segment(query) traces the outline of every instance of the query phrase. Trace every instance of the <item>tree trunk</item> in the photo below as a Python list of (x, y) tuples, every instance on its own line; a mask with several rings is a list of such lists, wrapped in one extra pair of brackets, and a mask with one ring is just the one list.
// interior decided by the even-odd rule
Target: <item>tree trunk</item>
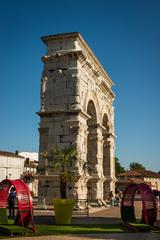
[(67, 198), (66, 194), (67, 196), (66, 188), (67, 186), (66, 181), (62, 175), (60, 178), (60, 191), (61, 197), (62, 199), (66, 199)]

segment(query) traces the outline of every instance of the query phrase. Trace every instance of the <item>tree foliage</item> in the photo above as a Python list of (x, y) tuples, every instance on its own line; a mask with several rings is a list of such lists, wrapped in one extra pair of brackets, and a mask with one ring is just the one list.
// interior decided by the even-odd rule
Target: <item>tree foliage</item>
[(120, 163), (118, 158), (116, 156), (115, 158), (115, 173), (117, 174), (121, 173), (125, 171), (124, 167), (122, 167)]
[(70, 146), (62, 148), (62, 147), (56, 145), (49, 151), (47, 151), (41, 154), (41, 155), (51, 163), (53, 168), (60, 177), (60, 188), (61, 198), (66, 199), (67, 195), (67, 190), (66, 192), (67, 185), (67, 181), (71, 181), (75, 178), (74, 174), (74, 170), (75, 162), (78, 158), (78, 153), (76, 149), (74, 147)]
[(145, 170), (145, 167), (141, 164), (137, 162), (131, 162), (129, 165), (129, 169), (132, 170)]

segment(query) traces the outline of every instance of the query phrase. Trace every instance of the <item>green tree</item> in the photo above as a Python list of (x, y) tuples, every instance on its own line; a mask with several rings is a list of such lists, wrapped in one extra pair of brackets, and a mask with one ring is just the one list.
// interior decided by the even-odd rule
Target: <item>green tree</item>
[(129, 169), (132, 170), (145, 170), (145, 167), (141, 164), (137, 162), (131, 162), (129, 165)]
[(67, 197), (67, 192), (66, 190), (68, 181), (72, 181), (76, 178), (74, 174), (74, 170), (75, 162), (78, 158), (78, 154), (77, 150), (73, 147), (70, 146), (62, 148), (59, 146), (55, 146), (49, 151), (47, 151), (41, 154), (44, 158), (48, 160), (49, 163), (52, 163), (52, 166), (53, 168), (60, 177), (60, 190), (61, 198), (66, 199)]
[(121, 173), (125, 171), (124, 167), (122, 167), (120, 163), (118, 158), (116, 156), (115, 158), (115, 173), (117, 174)]

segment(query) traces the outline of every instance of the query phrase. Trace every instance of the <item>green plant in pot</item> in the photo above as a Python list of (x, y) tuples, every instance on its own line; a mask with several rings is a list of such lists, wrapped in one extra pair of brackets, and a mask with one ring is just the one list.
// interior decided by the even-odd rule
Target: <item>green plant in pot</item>
[(63, 148), (59, 146), (54, 146), (51, 150), (42, 154), (42, 156), (48, 159), (49, 163), (52, 163), (53, 170), (59, 175), (60, 181), (60, 194), (61, 198), (59, 199), (53, 199), (53, 201), (55, 212), (56, 223), (59, 224), (71, 224), (72, 212), (75, 202), (75, 199), (67, 199), (67, 191), (68, 183), (72, 182), (76, 180), (76, 177), (73, 168), (77, 159), (78, 159), (78, 154), (77, 149), (71, 146), (65, 147)]

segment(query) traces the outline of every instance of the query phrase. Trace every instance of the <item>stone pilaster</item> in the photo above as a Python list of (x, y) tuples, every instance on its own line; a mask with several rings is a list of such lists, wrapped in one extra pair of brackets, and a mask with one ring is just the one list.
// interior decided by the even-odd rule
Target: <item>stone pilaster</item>
[(106, 179), (104, 183), (105, 195), (104, 193), (105, 197), (112, 189), (114, 192), (115, 186), (115, 152), (114, 137), (113, 135), (108, 133), (104, 133), (103, 135), (104, 139), (104, 145), (103, 149), (104, 157), (103, 168), (104, 176)]

